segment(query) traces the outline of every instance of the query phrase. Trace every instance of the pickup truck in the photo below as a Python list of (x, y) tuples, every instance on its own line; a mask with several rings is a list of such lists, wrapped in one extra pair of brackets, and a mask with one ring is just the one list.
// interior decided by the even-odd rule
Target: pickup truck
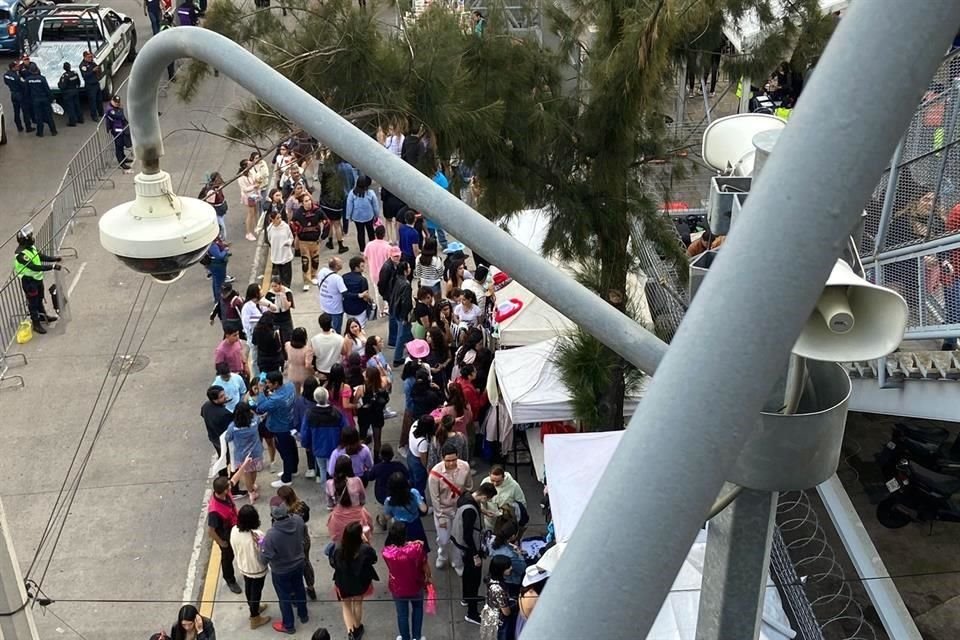
[(63, 62), (69, 62), (78, 73), (84, 50), (91, 50), (95, 61), (101, 68), (101, 86), (105, 96), (113, 95), (114, 80), (122, 65), (128, 61), (132, 61), (136, 54), (137, 34), (132, 19), (112, 9), (95, 5), (74, 5), (56, 6), (47, 5), (24, 12), (22, 20), (28, 23), (23, 32), (29, 34), (23, 41), (22, 52), (38, 65), (55, 95), (59, 93), (57, 82), (63, 71)]

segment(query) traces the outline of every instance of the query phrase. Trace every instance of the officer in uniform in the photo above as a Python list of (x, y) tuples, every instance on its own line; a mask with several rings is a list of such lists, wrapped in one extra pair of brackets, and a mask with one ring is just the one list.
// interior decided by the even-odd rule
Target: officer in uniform
[(126, 172), (130, 172), (130, 160), (126, 159), (125, 148), (131, 146), (129, 139), (128, 121), (120, 104), (120, 96), (113, 96), (110, 105), (104, 117), (107, 129), (114, 140), (116, 158), (121, 169)]
[(180, 26), (197, 26), (199, 22), (199, 17), (200, 13), (192, 0), (183, 0), (182, 4), (178, 5), (176, 12)]
[(43, 137), (43, 125), (48, 124), (52, 136), (56, 136), (58, 132), (53, 120), (53, 113), (51, 105), (52, 95), (47, 79), (42, 75), (36, 63), (31, 63), (29, 69), (30, 73), (26, 81), (31, 101), (33, 114), (36, 122), (36, 133), (37, 137)]
[(83, 54), (83, 59), (79, 66), (79, 70), (83, 78), (85, 94), (90, 106), (90, 117), (95, 122), (104, 116), (103, 106), (101, 100), (101, 90), (99, 81), (101, 73), (100, 66), (95, 63), (92, 52), (86, 50)]
[(34, 129), (32, 125), (30, 110), (25, 97), (25, 84), (24, 80), (19, 73), (19, 63), (15, 61), (9, 63), (8, 70), (4, 75), (4, 81), (10, 92), (14, 120), (16, 127), (19, 132), (23, 132), (25, 124), (27, 132), (32, 132)]
[(32, 225), (28, 223), (18, 232), (16, 237), (18, 245), (14, 260), (14, 273), (20, 280), (26, 299), (29, 312), (31, 318), (33, 331), (42, 334), (48, 333), (42, 325), (40, 321), (51, 322), (57, 321), (57, 317), (46, 313), (44, 306), (43, 272), (51, 270), (61, 270), (61, 258), (44, 255), (35, 247)]
[(64, 62), (63, 65), (64, 72), (57, 83), (62, 92), (64, 109), (68, 118), (68, 127), (74, 127), (78, 123), (83, 124), (84, 120), (81, 113), (79, 103), (79, 91), (81, 83), (79, 74), (73, 71), (69, 62)]

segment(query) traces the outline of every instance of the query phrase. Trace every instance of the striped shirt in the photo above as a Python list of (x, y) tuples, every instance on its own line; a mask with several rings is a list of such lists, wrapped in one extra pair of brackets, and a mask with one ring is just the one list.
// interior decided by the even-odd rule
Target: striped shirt
[(413, 276), (414, 278), (419, 280), (421, 286), (434, 286), (442, 280), (443, 272), (443, 264), (440, 257), (434, 256), (430, 265), (423, 265), (419, 259), (417, 260)]

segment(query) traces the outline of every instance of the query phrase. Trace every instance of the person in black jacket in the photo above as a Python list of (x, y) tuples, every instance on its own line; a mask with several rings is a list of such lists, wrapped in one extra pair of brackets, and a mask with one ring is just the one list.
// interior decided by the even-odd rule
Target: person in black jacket
[(405, 346), (413, 338), (410, 320), (410, 314), (413, 310), (412, 289), (410, 282), (411, 267), (408, 262), (401, 261), (397, 264), (389, 301), (389, 319), (391, 326), (388, 334), (395, 336), (395, 344), (393, 360), (393, 367), (401, 366), (403, 362)]
[(43, 125), (45, 124), (49, 127), (51, 135), (56, 136), (57, 130), (53, 120), (52, 103), (52, 94), (47, 80), (41, 73), (36, 63), (30, 63), (29, 74), (26, 79), (26, 84), (31, 102), (33, 115), (36, 122), (36, 133), (37, 137), (43, 137)]
[(463, 556), (462, 591), (462, 601), (467, 603), (467, 611), (466, 620), (475, 624), (480, 624), (479, 607), (480, 600), (478, 594), (482, 579), (482, 559), (480, 541), (482, 526), (481, 508), (498, 492), (492, 483), (483, 483), (474, 492), (461, 494), (457, 502), (457, 509), (452, 526), (451, 539), (454, 545), (459, 549)]
[(292, 224), (293, 230), (298, 240), (303, 278), (303, 291), (309, 291), (311, 283), (316, 284), (316, 275), (319, 269), (320, 256), (319, 243), (323, 229), (324, 217), (320, 207), (314, 203), (312, 196), (308, 193), (303, 193), (301, 200), (301, 206), (296, 208), (292, 217)]
[(79, 92), (81, 84), (80, 75), (75, 71), (73, 71), (69, 62), (63, 62), (63, 68), (64, 72), (61, 76), (58, 82), (58, 86), (62, 92), (64, 110), (68, 118), (68, 127), (73, 127), (77, 124), (83, 124), (84, 120), (80, 109), (79, 98)]
[(198, 610), (192, 605), (184, 605), (180, 609), (176, 623), (172, 626), (170, 634), (171, 640), (185, 640), (188, 638), (194, 638), (197, 640), (216, 640), (216, 633), (211, 619), (201, 616)]

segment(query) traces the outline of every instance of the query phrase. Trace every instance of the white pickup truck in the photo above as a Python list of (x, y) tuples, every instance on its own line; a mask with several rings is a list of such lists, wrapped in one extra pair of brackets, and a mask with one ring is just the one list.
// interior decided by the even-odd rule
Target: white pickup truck
[(133, 21), (127, 16), (112, 9), (94, 5), (73, 5), (42, 7), (29, 18), (39, 22), (28, 31), (34, 34), (34, 42), (25, 44), (24, 51), (38, 66), (48, 81), (53, 94), (60, 93), (56, 83), (63, 72), (63, 62), (70, 62), (74, 70), (78, 72), (84, 51), (90, 50), (101, 69), (100, 83), (106, 97), (113, 94), (114, 80), (122, 65), (136, 56), (137, 34)]

